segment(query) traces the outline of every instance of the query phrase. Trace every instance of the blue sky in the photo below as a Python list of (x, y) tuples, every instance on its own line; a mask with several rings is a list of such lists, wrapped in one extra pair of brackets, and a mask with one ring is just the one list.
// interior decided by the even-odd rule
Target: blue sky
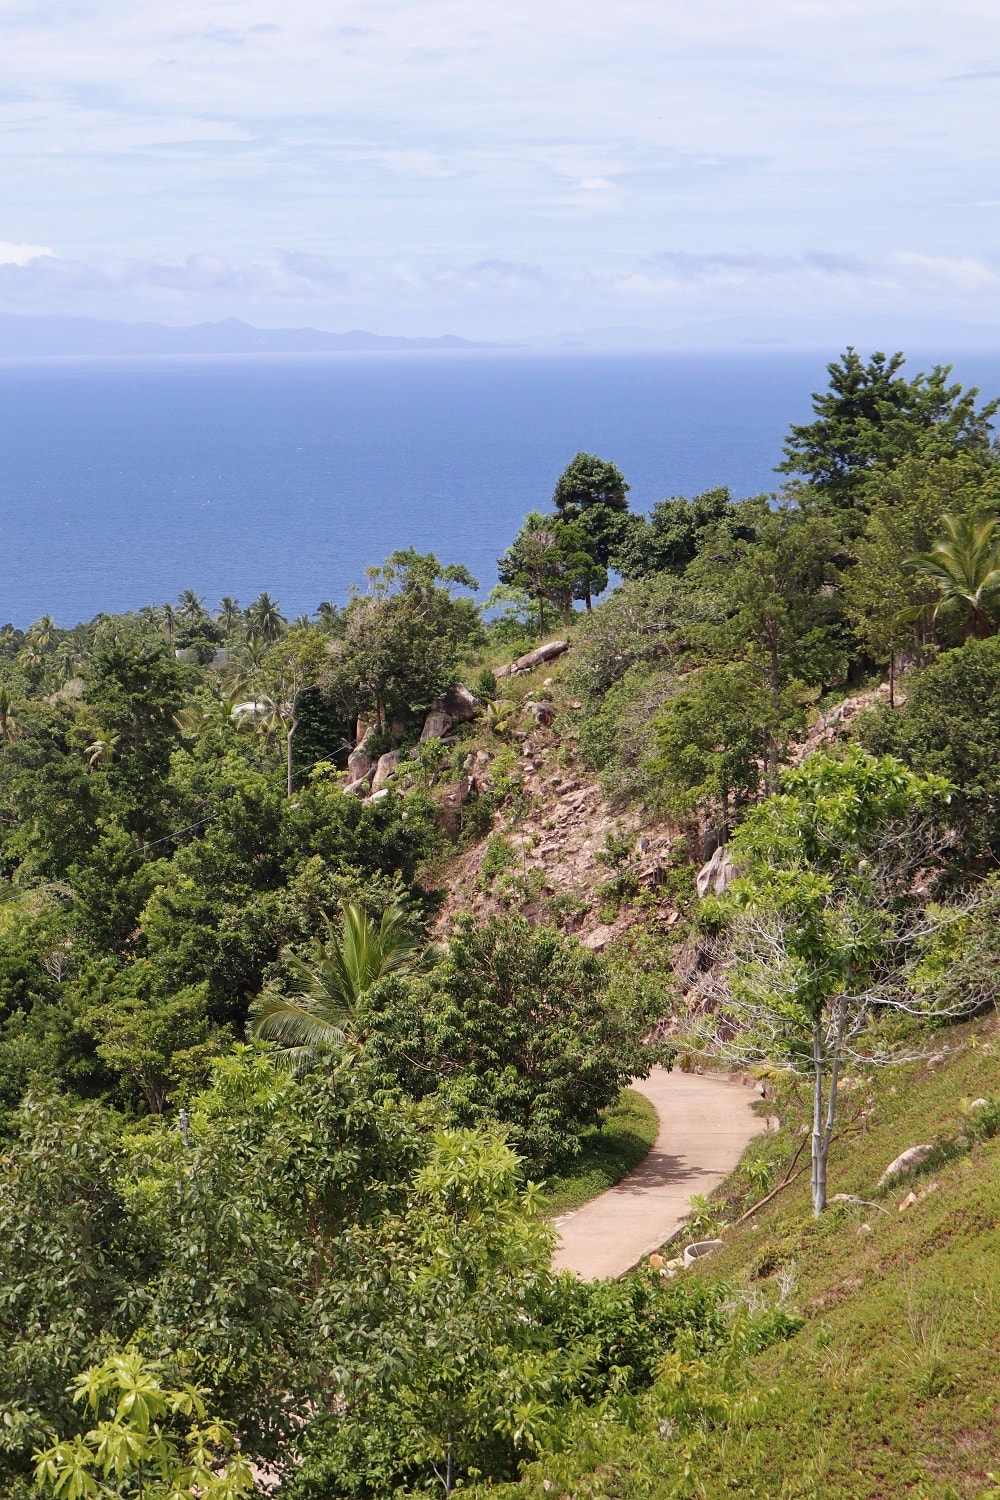
[(180, 322), (234, 315), (264, 324), (517, 339), (625, 329), (668, 340), (692, 325), (720, 328), (726, 337), (807, 336), (810, 329), (918, 329), (933, 321), (1000, 326), (1000, 166), (997, 159), (1000, 6), (985, 0), (486, 0), (282, 0), (7, 0), (0, 14), (0, 311), (69, 312)]

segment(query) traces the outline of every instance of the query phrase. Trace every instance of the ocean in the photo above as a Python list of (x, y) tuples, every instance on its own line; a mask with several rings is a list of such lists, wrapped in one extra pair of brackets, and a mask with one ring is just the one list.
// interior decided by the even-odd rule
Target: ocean
[[(327, 599), (340, 603), (391, 550), (410, 546), (468, 566), (487, 590), (495, 579), (495, 563), (530, 508), (547, 508), (557, 476), (579, 449), (617, 462), (630, 484), (632, 508), (646, 510), (658, 499), (727, 484), (737, 496), (776, 490), (783, 437), (791, 423), (809, 419), (811, 391), (824, 386), (827, 355), (752, 350), (722, 354), (557, 354), (473, 352), (82, 360), (0, 360), (0, 514), (5, 562), (0, 579), (0, 619), (22, 627), (46, 612), (63, 625), (176, 597), (192, 587), (213, 607), (225, 593), (246, 603), (266, 588), (291, 619)], [(957, 377), (1000, 391), (1000, 356), (971, 354), (955, 361)]]

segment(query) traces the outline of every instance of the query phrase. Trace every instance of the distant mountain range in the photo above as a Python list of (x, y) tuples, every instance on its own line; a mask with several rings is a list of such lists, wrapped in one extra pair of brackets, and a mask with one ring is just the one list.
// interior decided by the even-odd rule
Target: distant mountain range
[(454, 350), (499, 347), (451, 336), (420, 338), (377, 335), (360, 329), (338, 334), (309, 328), (261, 329), (234, 318), (182, 327), (173, 327), (152, 322), (128, 322), (85, 317), (0, 314), (0, 357), (239, 354), (266, 353), (317, 353), (352, 351)]

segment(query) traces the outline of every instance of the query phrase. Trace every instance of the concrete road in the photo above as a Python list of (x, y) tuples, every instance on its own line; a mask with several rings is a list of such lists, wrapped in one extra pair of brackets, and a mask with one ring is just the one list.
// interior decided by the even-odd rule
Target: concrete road
[(752, 1113), (754, 1090), (719, 1075), (685, 1073), (654, 1068), (649, 1078), (631, 1085), (652, 1102), (661, 1121), (657, 1139), (643, 1162), (618, 1184), (579, 1209), (556, 1220), (560, 1238), (554, 1257), (555, 1268), (571, 1270), (585, 1280), (619, 1276), (636, 1266), (644, 1256), (660, 1248), (684, 1220), (692, 1194), (709, 1194), (737, 1165), (751, 1139), (766, 1128), (766, 1121)]

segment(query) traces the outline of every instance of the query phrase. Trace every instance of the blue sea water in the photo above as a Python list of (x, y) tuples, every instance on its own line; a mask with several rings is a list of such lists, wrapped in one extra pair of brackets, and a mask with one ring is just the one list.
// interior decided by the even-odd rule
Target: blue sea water
[[(787, 426), (810, 416), (810, 392), (825, 384), (823, 354), (749, 351), (735, 354), (537, 354), (484, 352), (136, 360), (0, 361), (0, 618), (22, 626), (46, 612), (63, 624), (174, 598), (190, 586), (213, 605), (225, 593), (247, 602), (266, 588), (291, 618), (327, 599), (343, 601), (351, 584), (364, 582), (364, 567), (407, 545), (467, 564), (486, 589), (495, 580), (495, 563), (530, 508), (547, 506), (557, 475), (579, 449), (616, 461), (631, 484), (633, 507), (725, 483), (738, 495), (773, 490)], [(971, 355), (957, 363), (958, 377), (1000, 391), (1000, 356)]]

